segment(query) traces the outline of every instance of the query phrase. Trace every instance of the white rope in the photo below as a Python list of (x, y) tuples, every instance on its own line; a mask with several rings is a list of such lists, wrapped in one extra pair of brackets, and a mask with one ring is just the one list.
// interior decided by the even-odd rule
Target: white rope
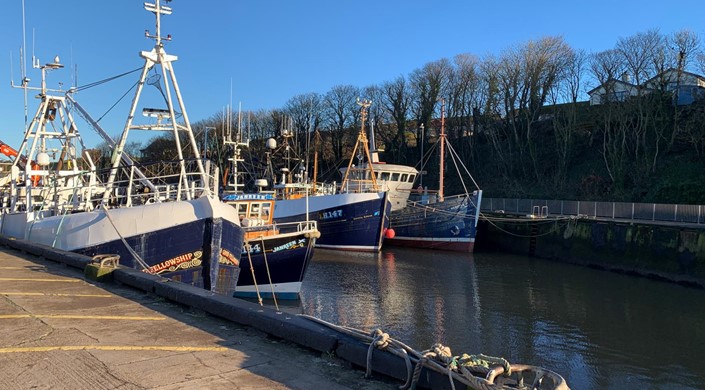
[(261, 239), (263, 256), (266, 270), (268, 279), (272, 293), (272, 295), (274, 302), (276, 310), (279, 311), (278, 303), (277, 302), (276, 295), (274, 290), (274, 286), (272, 282), (270, 271), (268, 265), (268, 263), (264, 241), (264, 237), (262, 235)]
[(263, 306), (263, 301), (260, 294), (255, 275), (253, 264), (251, 257), (251, 246), (247, 240), (244, 242), (244, 246), (247, 252), (248, 256), (248, 262), (249, 260), (251, 274), (257, 297), (260, 306)]
[(121, 234), (117, 228), (108, 211), (107, 207), (103, 204), (103, 209), (106, 216), (110, 223), (113, 227), (115, 231), (125, 246), (130, 253), (138, 264), (148, 273), (153, 274), (150, 270), (148, 265), (133, 249), (127, 242), (125, 238)]

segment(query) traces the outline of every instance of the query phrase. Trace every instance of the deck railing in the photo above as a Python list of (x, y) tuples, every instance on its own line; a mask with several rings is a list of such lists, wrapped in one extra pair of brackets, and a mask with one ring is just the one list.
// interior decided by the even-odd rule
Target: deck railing
[(669, 222), (692, 223), (698, 224), (705, 223), (705, 206), (701, 205), (645, 203), (578, 201), (500, 198), (483, 198), (480, 211), (487, 212), (503, 212), (509, 214), (526, 215), (537, 214), (536, 210), (543, 214), (558, 216), (580, 216), (601, 218)]
[(108, 207), (128, 207), (141, 204), (193, 199), (205, 194), (218, 195), (218, 167), (208, 161), (203, 162), (204, 174), (200, 173), (197, 160), (182, 161), (169, 161), (137, 166), (119, 166), (112, 188), (105, 188), (105, 183), (110, 173), (110, 169), (99, 171), (89, 170), (55, 174), (51, 172), (43, 176), (38, 186), (32, 187), (32, 181), (18, 180), (11, 180), (9, 185), (0, 188), (0, 213), (11, 213), (25, 211), (46, 211), (50, 214), (62, 214), (79, 211), (90, 211), (103, 202), (107, 191)]

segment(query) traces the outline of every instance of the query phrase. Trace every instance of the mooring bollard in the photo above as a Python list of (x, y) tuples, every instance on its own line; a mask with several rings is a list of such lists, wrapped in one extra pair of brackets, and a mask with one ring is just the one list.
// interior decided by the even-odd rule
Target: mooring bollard
[(112, 272), (118, 268), (120, 256), (116, 254), (101, 254), (93, 257), (91, 262), (84, 269), (84, 275), (87, 279), (99, 282), (103, 282), (112, 281)]

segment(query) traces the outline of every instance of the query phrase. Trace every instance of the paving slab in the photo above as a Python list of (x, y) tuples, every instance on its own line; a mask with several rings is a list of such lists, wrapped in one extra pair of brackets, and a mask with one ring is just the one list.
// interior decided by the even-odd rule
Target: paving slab
[(364, 379), (364, 371), (341, 360), (272, 337), (252, 328), (214, 317), (203, 312), (169, 302), (162, 298), (121, 285), (95, 283), (84, 280), (82, 271), (4, 247), (0, 247), (0, 382), (0, 389), (330, 389), (392, 389), (400, 383), (386, 381), (382, 378)]

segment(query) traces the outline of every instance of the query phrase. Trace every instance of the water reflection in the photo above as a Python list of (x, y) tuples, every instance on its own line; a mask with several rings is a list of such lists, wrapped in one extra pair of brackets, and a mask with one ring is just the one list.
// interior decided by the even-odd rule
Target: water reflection
[(439, 342), (451, 347), (454, 353), (482, 353), (505, 357), (511, 362), (539, 365), (556, 371), (565, 377), (573, 389), (688, 389), (705, 388), (705, 368), (699, 363), (705, 355), (705, 315), (699, 308), (705, 304), (705, 291), (577, 266), (501, 254), (459, 254), (394, 248), (375, 254), (317, 250), (305, 280), (301, 300), (284, 310), (304, 313), (340, 324), (367, 330), (378, 328), (420, 350)]

